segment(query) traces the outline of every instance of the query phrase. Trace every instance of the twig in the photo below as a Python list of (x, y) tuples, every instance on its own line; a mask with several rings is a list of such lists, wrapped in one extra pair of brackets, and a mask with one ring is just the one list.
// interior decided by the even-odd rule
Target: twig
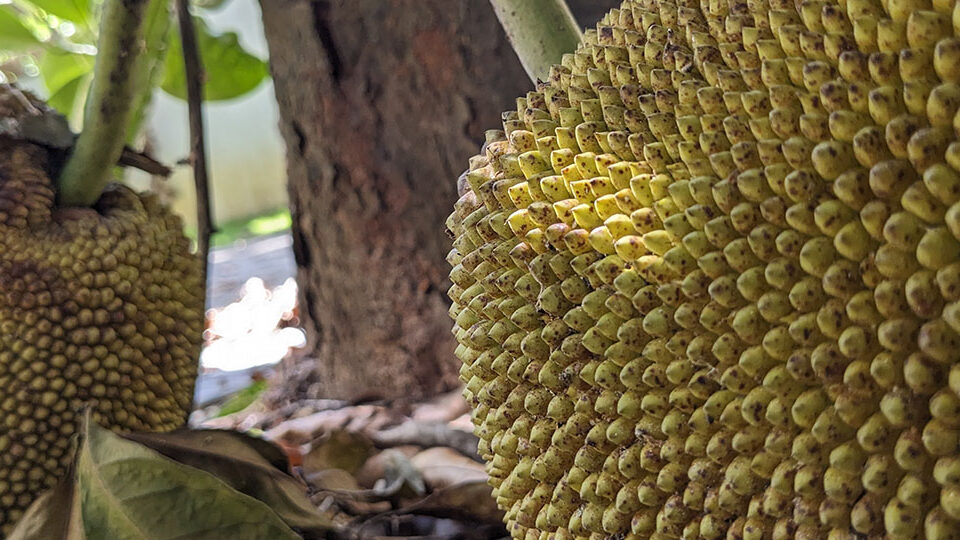
[(496, 14), (509, 40), (528, 75), (535, 84), (538, 79), (546, 80), (551, 66), (560, 63), (563, 54), (574, 52), (581, 39), (580, 28), (564, 0), (490, 0)]
[(142, 33), (144, 16), (149, 0), (111, 0), (104, 3), (93, 81), (85, 108), (83, 129), (60, 175), (58, 193), (61, 206), (88, 206), (94, 203), (111, 179), (111, 168), (117, 163), (125, 143), (132, 103), (136, 92), (136, 63), (142, 55)]
[(256, 427), (266, 430), (274, 427), (280, 421), (288, 419), (295, 413), (302, 410), (309, 409), (309, 414), (331, 410), (341, 409), (350, 406), (350, 402), (341, 400), (319, 399), (307, 399), (287, 404), (277, 409), (267, 412), (256, 423)]
[(124, 147), (117, 164), (121, 166), (132, 167), (153, 175), (168, 178), (172, 172), (170, 168), (156, 160), (145, 152), (137, 151), (129, 147)]
[(370, 489), (358, 489), (354, 490), (346, 489), (320, 489), (311, 494), (311, 498), (323, 498), (332, 496), (338, 502), (342, 499), (351, 501), (370, 502), (376, 502), (393, 496), (397, 494), (403, 486), (406, 481), (404, 477), (396, 477), (392, 482), (380, 487), (375, 486)]
[(207, 281), (210, 238), (215, 231), (211, 219), (211, 207), (205, 149), (202, 110), (204, 72), (200, 56), (192, 17), (189, 11), (189, 0), (176, 0), (176, 8), (180, 31), (186, 80), (191, 148), (190, 158), (194, 173), (197, 208), (198, 231), (197, 240), (197, 251), (202, 260), (202, 273), (205, 286)]
[(372, 433), (371, 438), (375, 445), (382, 448), (412, 444), (425, 447), (444, 446), (451, 448), (476, 461), (481, 461), (477, 451), (478, 438), (473, 433), (451, 428), (448, 424), (442, 423), (409, 421), (389, 429)]

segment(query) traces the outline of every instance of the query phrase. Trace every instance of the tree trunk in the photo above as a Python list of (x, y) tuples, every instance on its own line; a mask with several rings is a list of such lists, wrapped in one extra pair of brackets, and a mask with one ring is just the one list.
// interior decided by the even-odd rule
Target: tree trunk
[[(306, 375), (294, 376), (300, 394), (345, 399), (415, 397), (450, 389), (456, 382), (457, 365), (448, 317), (446, 252), (451, 248), (443, 224), (456, 197), (456, 180), (478, 148), (486, 129), (498, 127), (500, 111), (513, 107), (514, 99), (532, 88), (486, 0), (261, 0), (261, 4), (287, 155), (295, 256), (298, 266), (301, 318), (308, 335)], [(580, 0), (600, 14), (596, 1)]]

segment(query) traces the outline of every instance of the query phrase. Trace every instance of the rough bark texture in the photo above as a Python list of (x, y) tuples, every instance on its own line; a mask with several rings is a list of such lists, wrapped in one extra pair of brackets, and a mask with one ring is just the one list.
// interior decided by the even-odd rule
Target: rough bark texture
[[(457, 365), (447, 312), (445, 255), (451, 246), (443, 225), (456, 197), (456, 179), (477, 150), (485, 130), (499, 125), (499, 114), (531, 87), (486, 0), (262, 0), (261, 4), (285, 141), (302, 319), (308, 334), (308, 376), (299, 377), (300, 393), (333, 398), (416, 397), (447, 389), (456, 383)], [(586, 10), (573, 6), (581, 22), (591, 21), (615, 2), (580, 0)]]

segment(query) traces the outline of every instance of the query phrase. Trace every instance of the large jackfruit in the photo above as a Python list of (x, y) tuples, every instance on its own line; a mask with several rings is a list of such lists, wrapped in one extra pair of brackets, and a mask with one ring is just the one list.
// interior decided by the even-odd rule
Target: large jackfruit
[[(182, 233), (180, 221), (150, 196), (141, 196), (118, 184), (107, 189), (93, 208), (56, 208), (52, 176), (61, 161), (58, 151), (0, 132), (0, 536), (6, 534), (37, 494), (56, 483), (72, 462), (72, 439), (81, 416), (89, 407), (96, 422), (121, 431), (168, 430), (184, 424), (191, 402), (203, 325), (203, 302), (200, 264)], [(35, 112), (46, 110), (43, 104), (8, 88), (0, 90), (0, 121), (15, 121), (21, 105)]]
[(746, 539), (960, 538), (960, 141), (960, 8), (954, 0), (629, 0), (584, 34), (583, 43), (510, 111), (461, 179), (461, 196), (447, 225), (454, 236), (450, 293), (463, 379), (492, 485), (513, 537), (531, 539), (590, 537)]

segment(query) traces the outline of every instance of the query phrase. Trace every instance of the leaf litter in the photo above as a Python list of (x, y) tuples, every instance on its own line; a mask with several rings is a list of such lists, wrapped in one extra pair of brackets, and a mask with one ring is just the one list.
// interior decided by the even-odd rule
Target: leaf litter
[[(359, 403), (327, 399), (278, 399), (269, 392), (270, 370), (253, 370), (248, 385), (193, 413), (189, 428), (166, 433), (113, 434), (88, 421), (78, 447), (73, 474), (39, 498), (25, 514), (8, 540), (49, 539), (79, 540), (189, 538), (205, 539), (228, 538), (383, 539), (387, 538), (490, 539), (508, 537), (492, 494), (472, 430), (468, 407), (458, 390), (418, 403), (378, 401)], [(229, 329), (217, 328), (217, 334), (227, 334)], [(284, 303), (284, 311), (296, 312)]]
[(382, 402), (354, 404), (333, 400), (298, 400), (278, 406), (267, 405), (270, 399), (262, 398), (243, 411), (220, 417), (213, 410), (207, 419), (193, 418), (199, 427), (241, 430), (262, 435), (282, 448), (293, 465), (291, 471), (307, 485), (310, 500), (335, 523), (334, 537), (358, 539), (417, 537), (487, 539), (506, 537), (501, 511), (496, 507), (481, 459), (477, 454), (477, 438), (472, 432), (467, 406), (457, 390), (420, 403), (411, 404)]

